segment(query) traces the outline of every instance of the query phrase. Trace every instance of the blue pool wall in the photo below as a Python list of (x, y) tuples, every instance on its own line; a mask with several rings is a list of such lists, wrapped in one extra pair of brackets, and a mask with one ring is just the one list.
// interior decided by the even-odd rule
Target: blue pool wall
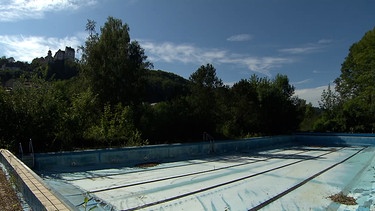
[(374, 146), (375, 144), (375, 134), (361, 134), (339, 133), (296, 133), (293, 138), (300, 143), (304, 145), (328, 146)]
[(321, 146), (349, 146), (353, 145), (362, 146), (366, 146), (375, 145), (375, 134), (352, 134), (330, 133), (298, 133), (293, 135), (265, 137), (237, 140), (215, 141), (213, 145), (209, 142), (157, 145), (137, 147), (131, 147), (111, 149), (90, 150), (66, 152), (46, 153), (36, 154), (34, 170), (44, 171), (42, 170), (55, 171), (75, 171), (85, 169), (91, 169), (117, 166), (126, 167), (133, 167), (138, 164), (153, 162), (164, 162), (190, 159), (196, 157), (207, 157), (218, 154), (237, 153), (244, 153), (255, 150), (265, 148), (277, 148), (281, 146), (285, 147), (298, 145)]
[(41, 171), (45, 170), (52, 171), (73, 171), (84, 168), (106, 167), (106, 166), (110, 167), (118, 165), (123, 166), (133, 167), (138, 164), (153, 162), (162, 162), (184, 160), (188, 158), (201, 157), (206, 157), (219, 154), (246, 152), (266, 147), (274, 147), (282, 145), (290, 145), (293, 141), (290, 136), (276, 136), (272, 137), (255, 138), (240, 140), (215, 141), (213, 145), (209, 142), (188, 143), (180, 144), (174, 144), (156, 145), (137, 147), (131, 147), (111, 149), (90, 150), (66, 152), (46, 153), (39, 153), (35, 154), (35, 164), (33, 169)]

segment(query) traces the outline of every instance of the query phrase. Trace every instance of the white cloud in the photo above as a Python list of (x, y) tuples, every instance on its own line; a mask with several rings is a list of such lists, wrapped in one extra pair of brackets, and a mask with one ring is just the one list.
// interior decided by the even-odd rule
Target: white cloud
[(81, 35), (62, 38), (50, 37), (37, 36), (7, 35), (0, 35), (0, 52), (6, 55), (0, 55), (2, 56), (13, 57), (17, 60), (31, 62), (35, 58), (39, 57), (43, 57), (47, 55), (48, 50), (55, 52), (59, 49), (65, 49), (65, 46), (69, 46), (77, 50), (77, 47), (83, 43), (84, 39)]
[(232, 55), (228, 57), (230, 58), (225, 58), (217, 62), (223, 63), (246, 66), (250, 71), (257, 72), (265, 75), (269, 77), (273, 75), (269, 72), (273, 69), (279, 68), (284, 64), (290, 63), (294, 61), (293, 60), (289, 58), (275, 57), (252, 57), (244, 55)]
[(2, 0), (0, 3), (0, 22), (8, 22), (26, 19), (36, 19), (43, 18), (46, 12), (66, 10), (75, 10), (79, 8), (96, 4), (96, 0)]
[(300, 81), (296, 82), (292, 82), (292, 84), (297, 85), (304, 84), (308, 83), (312, 81), (312, 79), (307, 79)]
[(161, 61), (170, 63), (174, 62), (191, 63), (210, 63), (216, 60), (221, 59), (226, 56), (227, 52), (222, 50), (214, 49), (206, 50), (198, 48), (193, 45), (183, 44), (177, 45), (173, 43), (167, 42), (159, 44), (154, 43), (147, 41), (140, 41), (141, 45), (146, 51), (149, 59), (154, 62)]
[(315, 70), (311, 71), (315, 74), (317, 74), (321, 72), (318, 70)]
[(238, 54), (231, 53), (225, 50), (217, 49), (206, 49), (197, 47), (193, 45), (185, 44), (176, 44), (168, 42), (163, 43), (159, 44), (148, 41), (140, 41), (141, 46), (144, 48), (148, 57), (152, 62), (156, 62), (160, 61), (170, 63), (176, 62), (187, 63), (192, 63), (200, 65), (206, 63), (227, 64), (238, 65), (247, 67), (250, 71), (257, 72), (271, 77), (270, 70), (281, 67), (284, 64), (293, 62), (293, 60), (289, 58), (277, 57), (254, 57), (246, 55)]
[(302, 47), (290, 48), (280, 49), (279, 52), (294, 54), (305, 54), (315, 52), (320, 49), (322, 48), (318, 46), (311, 46), (309, 47)]
[(279, 49), (279, 52), (293, 54), (306, 54), (318, 52), (327, 47), (327, 45), (331, 43), (332, 41), (333, 40), (325, 39), (320, 39), (318, 42), (314, 43), (310, 43), (306, 44), (301, 47)]
[[(297, 96), (301, 99), (307, 100), (305, 101), (308, 103), (312, 103), (313, 106), (318, 107), (319, 107), (319, 101), (321, 101), (321, 97), (323, 90), (327, 90), (328, 89), (328, 85), (324, 86), (321, 86), (313, 88), (303, 89), (296, 89), (294, 95)], [(334, 90), (336, 86), (332, 85), (331, 85), (331, 90)]]
[(318, 42), (318, 44), (327, 44), (332, 43), (332, 40), (328, 39), (320, 39)]
[(239, 35), (234, 35), (228, 38), (227, 37), (227, 41), (238, 42), (247, 41), (252, 39), (252, 36), (248, 34), (237, 34)]

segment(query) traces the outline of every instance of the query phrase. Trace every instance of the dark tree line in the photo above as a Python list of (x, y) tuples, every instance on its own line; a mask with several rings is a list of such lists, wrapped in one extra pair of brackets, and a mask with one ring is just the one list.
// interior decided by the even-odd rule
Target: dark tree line
[(311, 112), (312, 106), (294, 96), (294, 87), (290, 85), (288, 77), (284, 75), (277, 75), (272, 79), (259, 77), (255, 75), (237, 82), (231, 87), (226, 86), (216, 74), (216, 68), (211, 64), (202, 65), (186, 79), (174, 74), (161, 71), (151, 70), (152, 66), (139, 43), (130, 39), (129, 27), (120, 20), (110, 17), (98, 33), (94, 21), (89, 20), (86, 29), (89, 33), (85, 45), (81, 47), (83, 59), (79, 62), (44, 65), (36, 60), (29, 65), (32, 74), (19, 76), (11, 92), (0, 88), (0, 146), (16, 150), (19, 142), (26, 143), (31, 138), (37, 151), (48, 151), (69, 150), (77, 148), (107, 147), (193, 141), (201, 141), (203, 132), (209, 133), (217, 139), (230, 139), (264, 135), (271, 135), (287, 133), (298, 130), (301, 122), (306, 121), (306, 117), (312, 118)]

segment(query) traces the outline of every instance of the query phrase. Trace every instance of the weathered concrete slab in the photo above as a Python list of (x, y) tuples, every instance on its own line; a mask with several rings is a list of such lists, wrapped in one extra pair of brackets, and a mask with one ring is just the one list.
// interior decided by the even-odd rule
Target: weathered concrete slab
[(46, 181), (50, 183), (62, 182), (66, 185), (58, 188), (73, 187), (78, 187), (82, 193), (88, 192), (104, 206), (112, 206), (116, 209), (121, 210), (141, 209), (146, 210), (188, 210), (192, 208), (196, 210), (248, 210), (254, 208), (268, 210), (323, 210), (329, 208), (340, 209), (347, 206), (334, 204), (328, 197), (333, 194), (343, 191), (359, 198), (357, 207), (366, 207), (371, 199), (360, 197), (359, 193), (374, 192), (375, 190), (369, 187), (363, 188), (366, 182), (362, 183), (358, 179), (364, 177), (362, 181), (368, 181), (368, 177), (363, 174), (366, 170), (371, 170), (374, 160), (373, 156), (375, 148), (355, 147), (304, 147), (300, 146), (263, 151), (255, 153), (249, 152), (236, 155), (211, 156), (204, 159), (195, 159), (161, 164), (151, 168), (122, 168), (69, 173), (54, 174), (53, 177), (45, 177)]

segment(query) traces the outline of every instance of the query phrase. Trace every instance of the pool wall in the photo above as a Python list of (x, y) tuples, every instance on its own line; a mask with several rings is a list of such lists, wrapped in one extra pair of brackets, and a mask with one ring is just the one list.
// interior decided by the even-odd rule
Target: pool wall
[(330, 146), (374, 146), (375, 144), (375, 134), (359, 134), (337, 133), (297, 133), (295, 134), (294, 135), (294, 139), (299, 142), (305, 145)]
[(247, 152), (251, 150), (259, 149), (267, 147), (276, 147), (282, 145), (296, 145), (301, 144), (305, 145), (328, 146), (351, 146), (349, 145), (364, 146), (375, 145), (375, 134), (354, 134), (332, 133), (297, 133), (292, 135), (254, 138), (239, 140), (229, 140), (223, 141), (190, 143), (178, 144), (171, 144), (110, 149), (88, 150), (67, 152), (45, 153), (35, 154), (35, 170), (42, 170), (46, 169), (60, 171), (75, 171), (82, 168), (93, 169), (98, 166), (102, 168), (107, 166), (112, 167), (117, 165), (124, 167), (128, 166), (132, 167), (138, 164), (153, 162), (162, 162), (184, 160), (188, 158), (207, 156), (218, 154), (229, 153)]
[(272, 147), (290, 144), (296, 144), (292, 136), (276, 136), (272, 137), (255, 138), (240, 140), (215, 141), (214, 143), (206, 142), (179, 144), (158, 145), (137, 147), (131, 147), (115, 149), (90, 150), (69, 152), (47, 153), (35, 154), (35, 165), (33, 169), (43, 171), (44, 169), (60, 171), (75, 171), (84, 168), (91, 169), (97, 166), (104, 167), (106, 166), (111, 167), (116, 165), (133, 167), (135, 165), (143, 163), (156, 162), (161, 162), (183, 160), (187, 158), (207, 156), (218, 154), (243, 152), (266, 147)]

